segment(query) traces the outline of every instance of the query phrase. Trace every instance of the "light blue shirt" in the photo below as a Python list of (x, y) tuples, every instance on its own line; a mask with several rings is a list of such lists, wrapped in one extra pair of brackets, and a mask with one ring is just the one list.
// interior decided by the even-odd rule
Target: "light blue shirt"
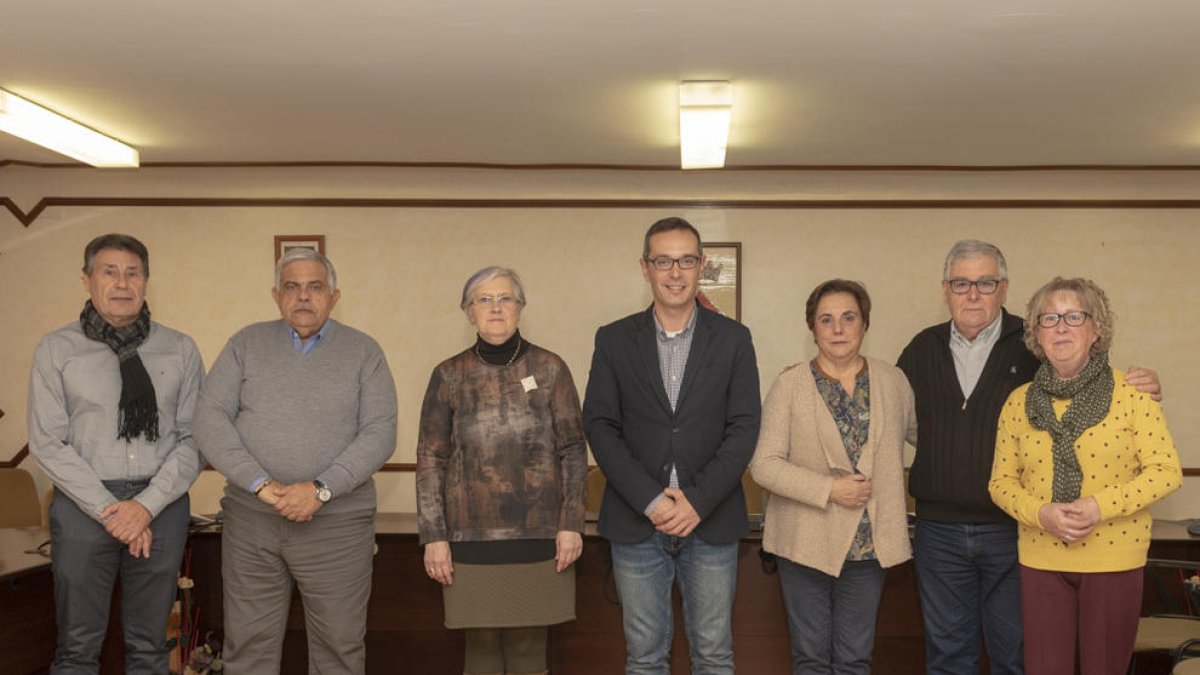
[(303, 355), (308, 355), (323, 339), (328, 332), (329, 324), (328, 319), (322, 326), (320, 330), (305, 343), (297, 331), (293, 329), (289, 326), (289, 331), (294, 347)]

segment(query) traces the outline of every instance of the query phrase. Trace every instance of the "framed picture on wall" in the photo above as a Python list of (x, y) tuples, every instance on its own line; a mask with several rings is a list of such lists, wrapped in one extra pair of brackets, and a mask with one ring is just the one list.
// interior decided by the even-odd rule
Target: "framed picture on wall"
[(700, 274), (700, 302), (705, 306), (733, 319), (740, 321), (741, 300), (741, 242), (711, 242), (704, 244), (705, 265)]
[(274, 261), (276, 262), (289, 250), (293, 248), (307, 248), (315, 251), (325, 256), (325, 235), (274, 235)]

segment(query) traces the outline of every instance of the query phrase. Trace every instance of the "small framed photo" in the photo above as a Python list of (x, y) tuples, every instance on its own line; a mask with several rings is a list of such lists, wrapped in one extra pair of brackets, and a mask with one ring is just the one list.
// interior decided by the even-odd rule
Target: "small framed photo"
[(295, 248), (305, 248), (313, 250), (322, 255), (325, 255), (325, 235), (274, 235), (274, 261), (276, 262), (289, 250)]
[(706, 257), (705, 265), (700, 274), (700, 301), (703, 305), (728, 317), (740, 321), (741, 299), (741, 242), (711, 242), (704, 244), (703, 251)]

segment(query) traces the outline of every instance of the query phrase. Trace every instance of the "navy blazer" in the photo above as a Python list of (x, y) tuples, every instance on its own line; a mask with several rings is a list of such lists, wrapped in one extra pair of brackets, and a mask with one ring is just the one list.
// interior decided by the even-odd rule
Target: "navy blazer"
[(599, 534), (613, 541), (630, 544), (645, 540), (656, 530), (643, 511), (668, 484), (671, 465), (677, 468), (680, 487), (702, 520), (694, 532), (705, 542), (715, 544), (736, 542), (747, 530), (747, 517), (741, 479), (756, 446), (761, 413), (759, 380), (755, 354), (749, 330), (741, 324), (697, 305), (697, 321), (675, 411), (671, 410), (659, 367), (653, 307), (598, 329), (583, 410), (587, 440), (607, 481), (599, 518)]

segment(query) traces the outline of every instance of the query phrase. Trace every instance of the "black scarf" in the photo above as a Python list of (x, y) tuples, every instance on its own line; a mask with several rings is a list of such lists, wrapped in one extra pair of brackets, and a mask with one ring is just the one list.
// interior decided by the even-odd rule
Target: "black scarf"
[[(1050, 431), (1053, 441), (1053, 502), (1068, 503), (1079, 499), (1083, 475), (1073, 444), (1085, 430), (1101, 422), (1108, 414), (1115, 384), (1107, 352), (1094, 354), (1076, 377), (1069, 380), (1059, 380), (1054, 376), (1052, 367), (1044, 361), (1038, 369), (1026, 397), (1026, 413), (1032, 426), (1037, 429)], [(1055, 417), (1052, 399), (1071, 399), (1060, 421)]]
[(106, 344), (117, 354), (122, 383), (119, 406), (118, 437), (130, 441), (143, 434), (148, 442), (154, 443), (159, 439), (157, 401), (153, 384), (137, 351), (138, 346), (148, 337), (150, 329), (150, 312), (147, 304), (143, 304), (138, 316), (132, 324), (118, 328), (111, 326), (95, 309), (92, 302), (88, 299), (80, 316), (81, 327), (86, 337)]

